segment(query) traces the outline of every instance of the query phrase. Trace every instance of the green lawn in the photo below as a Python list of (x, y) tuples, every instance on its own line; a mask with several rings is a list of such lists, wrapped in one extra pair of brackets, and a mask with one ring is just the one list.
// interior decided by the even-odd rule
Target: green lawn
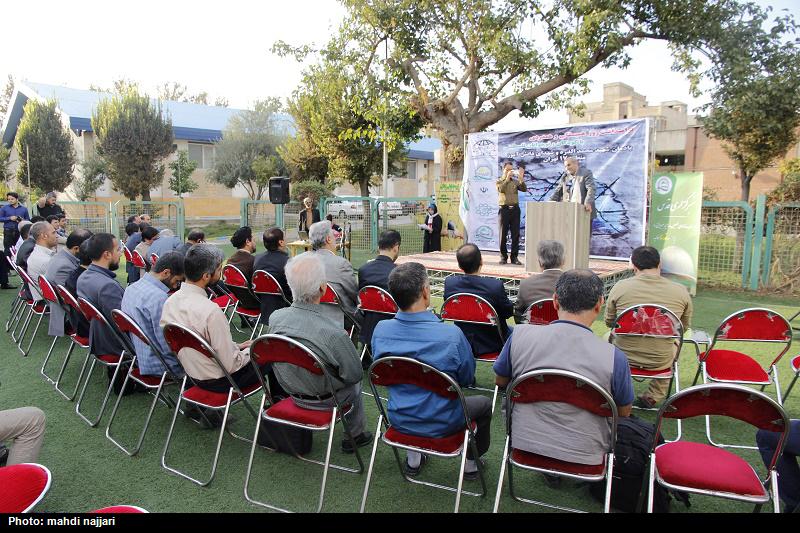
[[(104, 437), (108, 413), (98, 428), (90, 428), (74, 413), (74, 403), (63, 400), (38, 373), (49, 343), (41, 336), (28, 358), (22, 358), (6, 334), (0, 336), (3, 360), (0, 370), (0, 404), (4, 408), (34, 405), (44, 409), (48, 422), (45, 443), (38, 461), (53, 471), (52, 489), (36, 510), (50, 512), (79, 512), (113, 504), (125, 503), (138, 505), (154, 512), (245, 512), (262, 510), (247, 503), (243, 497), (243, 482), (250, 445), (226, 436), (215, 480), (204, 489), (166, 472), (159, 463), (171, 412), (163, 407), (157, 408), (141, 453), (130, 459)], [(322, 468), (287, 457), (260, 450), (256, 451), (254, 492), (262, 499), (271, 497), (275, 504), (309, 511), (316, 497)], [(368, 510), (391, 512), (427, 512), (452, 510), (453, 494), (405, 483), (399, 476), (389, 448), (380, 445), (372, 486)], [(797, 304), (797, 300), (757, 299), (751, 295), (704, 291), (695, 300), (695, 327), (711, 332), (722, 318), (735, 310), (755, 305), (766, 305), (786, 314)], [(217, 435), (179, 417), (169, 462), (205, 476)], [(590, 499), (587, 488), (567, 483), (566, 488), (555, 491), (546, 487), (539, 475), (522, 474), (516, 478), (522, 492), (550, 502), (598, 511), (601, 506)], [(339, 512), (357, 512), (365, 477), (333, 471), (330, 475), (325, 510)], [(463, 512), (489, 512), (492, 508), (505, 429), (498, 410), (492, 425), (492, 447), (487, 456), (489, 495), (485, 498), (462, 497)], [(140, 425), (149, 398), (143, 395), (126, 396), (114, 428), (121, 439), (131, 443)], [(750, 506), (693, 496), (691, 512), (749, 512)], [(724, 419), (718, 424), (720, 439), (753, 443), (755, 433), (747, 426)], [(432, 460), (423, 473), (423, 478), (453, 483), (455, 461)], [(108, 380), (97, 372), (89, 385), (85, 408), (94, 413)], [(234, 432), (251, 436), (255, 423), (242, 407), (235, 408)], [(683, 351), (682, 384), (687, 387), (697, 367), (690, 350)], [(685, 437), (702, 441), (702, 420), (692, 420), (685, 424)], [(545, 509), (513, 503), (507, 495), (503, 496), (502, 511), (539, 511)], [(64, 385), (69, 388), (77, 378), (79, 355), (68, 366)], [(491, 366), (479, 364), (478, 385), (488, 386), (492, 381)], [(370, 431), (374, 429), (377, 412), (372, 398), (364, 397)], [(352, 464), (353, 458), (337, 451), (340, 434), (336, 434), (333, 460)], [(788, 403), (789, 414), (798, 417), (800, 394), (795, 393)], [(67, 344), (58, 343), (52, 364), (59, 365)], [(315, 437), (313, 453), (320, 457), (324, 444), (322, 434)], [(788, 358), (780, 363), (784, 387), (789, 382)], [(0, 292), (0, 306), (9, 307), (12, 291)], [(752, 351), (762, 362), (769, 360), (766, 350), (762, 346)], [(745, 457), (761, 464), (755, 452), (742, 452)], [(605, 326), (598, 322), (594, 328), (599, 335), (606, 332)], [(684, 508), (673, 504), (674, 512), (685, 512)], [(478, 483), (466, 483), (467, 489), (476, 489)], [(668, 426), (667, 436), (671, 436), (672, 426)], [(641, 416), (653, 419), (649, 412)]]

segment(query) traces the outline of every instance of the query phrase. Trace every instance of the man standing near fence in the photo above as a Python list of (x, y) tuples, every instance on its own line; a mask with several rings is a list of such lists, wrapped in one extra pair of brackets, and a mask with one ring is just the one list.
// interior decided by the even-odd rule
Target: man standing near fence
[[(7, 193), (6, 197), (8, 204), (0, 208), (0, 220), (3, 224), (4, 236), (4, 255), (10, 256), (11, 248), (17, 241), (19, 237), (18, 225), (21, 220), (30, 220), (27, 208), (23, 206), (19, 203), (19, 197), (18, 193), (12, 191)], [(7, 259), (0, 261), (0, 289), (11, 289), (16, 288), (9, 285), (8, 281), (9, 265)]]

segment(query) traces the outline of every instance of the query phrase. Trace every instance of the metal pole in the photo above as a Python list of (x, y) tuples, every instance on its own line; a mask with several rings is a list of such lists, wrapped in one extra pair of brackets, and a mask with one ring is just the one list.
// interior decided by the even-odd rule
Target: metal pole
[[(387, 106), (384, 111), (383, 138), (383, 167), (382, 190), (382, 194), (384, 197), (388, 197), (388, 155), (386, 122), (386, 114), (388, 107), (388, 95), (387, 97)], [(385, 52), (384, 75), (385, 84), (388, 83), (388, 37), (385, 41)]]

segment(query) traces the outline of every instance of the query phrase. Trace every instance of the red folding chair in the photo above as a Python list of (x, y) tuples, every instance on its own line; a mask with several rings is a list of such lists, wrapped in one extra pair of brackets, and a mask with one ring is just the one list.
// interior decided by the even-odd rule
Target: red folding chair
[(755, 504), (756, 512), (772, 498), (775, 513), (780, 512), (777, 479), (776, 464), (782, 453), (790, 428), (789, 419), (781, 405), (764, 394), (744, 386), (728, 384), (706, 384), (691, 387), (674, 395), (665, 401), (658, 413), (656, 424), (656, 436), (665, 418), (684, 419), (700, 416), (718, 415), (737, 419), (763, 430), (781, 433), (778, 445), (768, 467), (768, 474), (764, 479), (760, 479), (754, 468), (739, 456), (718, 447), (696, 442), (679, 441), (659, 445), (655, 437), (650, 455), (649, 486), (647, 508), (649, 513), (653, 513), (654, 487), (655, 481), (667, 489), (718, 497)]
[(156, 264), (159, 258), (158, 254), (152, 253), (150, 255), (150, 261), (151, 267), (155, 267)]
[[(104, 413), (115, 382), (122, 366), (131, 363), (131, 359), (124, 353), (120, 354), (101, 354), (93, 353), (90, 348), (87, 359), (92, 358), (88, 373), (83, 380), (83, 385), (75, 406), (75, 410), (79, 417), (92, 427), (97, 427)], [(114, 368), (113, 374), (108, 385), (96, 418), (91, 420), (80, 410), (89, 383), (97, 363), (106, 368)], [(80, 308), (89, 321), (95, 321), (108, 334), (122, 341), (106, 318), (94, 305), (84, 298), (77, 298)]]
[[(61, 308), (66, 316), (67, 312), (67, 309), (51, 283), (43, 275), (39, 277), (39, 283), (40, 291), (50, 307), (57, 306)], [(46, 366), (52, 354), (59, 337), (54, 335), (52, 342), (41, 367), (40, 374), (50, 383), (54, 385), (56, 381), (48, 375), (45, 371)]]
[[(364, 313), (373, 313), (381, 315), (381, 320), (393, 318), (399, 311), (399, 307), (392, 296), (385, 290), (376, 286), (366, 286), (359, 291), (358, 297), (357, 308)], [(368, 350), (367, 344), (364, 344), (361, 355), (362, 362)]]
[[(763, 308), (752, 308), (738, 311), (725, 318), (717, 329), (710, 345), (706, 351), (699, 354), (699, 367), (693, 383), (697, 382), (698, 375), (702, 373), (704, 383), (712, 382), (759, 386), (762, 392), (768, 385), (774, 385), (778, 404), (782, 404), (777, 364), (783, 356), (790, 349), (792, 341), (791, 327), (787, 320), (777, 312)], [(756, 359), (741, 351), (729, 349), (732, 344), (749, 342), (763, 344), (775, 344), (783, 346), (766, 371)], [(723, 444), (714, 442), (711, 435), (710, 417), (706, 417), (706, 430), (708, 441), (716, 446), (751, 449), (756, 447)]]
[[(245, 399), (260, 391), (261, 383), (256, 383), (243, 389), (236, 384), (212, 347), (202, 337), (181, 324), (171, 323), (164, 327), (165, 340), (174, 354), (178, 354), (183, 349), (190, 349), (199, 352), (199, 356), (208, 358), (214, 361), (225, 375), (231, 386), (227, 393), (212, 392), (201, 388), (193, 383), (187, 389), (188, 376), (184, 376), (161, 458), (162, 467), (168, 471), (201, 486), (207, 486), (215, 476), (220, 450), (225, 432), (238, 439), (250, 442), (250, 440), (235, 434), (227, 428), (229, 409), (241, 402), (253, 417), (257, 419), (257, 414)], [(224, 412), (212, 464), (210, 475), (207, 480), (201, 481), (167, 464), (166, 458), (171, 442), (176, 420), (181, 406), (184, 402), (197, 408), (215, 412)]]
[[(506, 401), (506, 438), (493, 512), (498, 513), (505, 473), (508, 469), (509, 494), (518, 501), (560, 510), (576, 512), (580, 511), (522, 497), (517, 495), (514, 488), (513, 475), (514, 468), (592, 482), (605, 481), (604, 513), (610, 513), (611, 491), (614, 463), (614, 453), (618, 416), (616, 404), (610, 394), (598, 384), (574, 372), (555, 369), (542, 369), (525, 373), (513, 380), (507, 388)], [(569, 404), (579, 409), (609, 420), (608, 446), (604, 451), (603, 461), (597, 464), (590, 465), (561, 460), (511, 447), (513, 410), (520, 404), (530, 404), (538, 402), (555, 402)]]
[[(462, 389), (452, 377), (427, 364), (411, 358), (388, 356), (379, 359), (372, 363), (368, 373), (373, 394), (379, 410), (379, 414), (360, 511), (365, 512), (377, 449), (379, 440), (391, 447), (402, 476), (409, 482), (456, 493), (454, 512), (458, 512), (462, 494), (472, 496), (483, 497), (487, 494), (484, 467), (481, 461), (476, 461), (481, 487), (480, 494), (463, 490), (463, 482), (468, 448), (476, 459), (478, 454), (475, 438), (476, 425), (467, 417), (467, 407)], [(458, 401), (465, 419), (463, 429), (445, 437), (436, 438), (411, 435), (403, 433), (392, 426), (378, 392), (377, 386), (391, 387), (400, 385), (418, 387), (447, 399)], [(456, 488), (413, 478), (406, 473), (404, 467), (405, 460), (401, 460), (398, 449), (445, 458), (461, 458)]]
[[(501, 344), (505, 344), (506, 340), (498, 313), (488, 301), (479, 296), (466, 293), (459, 293), (451, 296), (444, 301), (441, 311), (441, 319), (456, 323), (473, 324), (496, 328)], [(483, 363), (493, 364), (500, 355), (499, 351), (476, 355), (476, 360)], [(496, 385), (493, 389), (474, 387), (475, 389), (493, 393), (492, 400), (492, 413), (493, 413), (499, 389)]]
[(133, 254), (131, 252), (128, 248), (128, 247), (123, 244), (123, 251), (126, 262), (129, 263), (133, 264), (134, 262)]
[[(16, 325), (20, 319), (26, 304), (26, 297), (23, 289), (25, 285), (23, 285), (17, 295), (17, 296), (13, 301), (9, 312), (9, 316), (5, 328), (7, 332), (11, 331), (12, 323)], [(17, 272), (18, 268), (13, 259), (8, 256), (4, 256), (9, 266), (10, 272)]]
[[(248, 324), (251, 324), (251, 339), (255, 338), (256, 326), (260, 319), (261, 314), (260, 307), (256, 308), (247, 308), (242, 305), (242, 298), (249, 296), (258, 300), (257, 296), (250, 291), (250, 284), (245, 276), (240, 269), (233, 265), (225, 265), (222, 272), (222, 281), (228, 290), (229, 290), (236, 296), (237, 300), (229, 319), (230, 324), (234, 315), (238, 315), (246, 317)], [(234, 323), (234, 327), (240, 332), (238, 328)]]
[(29, 513), (41, 501), (49, 490), (52, 480), (52, 475), (46, 467), (36, 463), (23, 463), (0, 468), (0, 513), (4, 514), (21, 513)]
[(341, 310), (345, 318), (349, 321), (351, 325), (349, 329), (343, 325), (349, 336), (352, 337), (358, 324), (355, 319), (351, 314), (347, 312), (341, 304), (341, 298), (333, 287), (328, 283), (326, 287), (326, 291), (321, 298), (320, 304), (335, 306)]
[[(19, 351), (26, 357), (29, 353), (44, 316), (49, 314), (49, 309), (45, 300), (41, 300), (35, 301), (35, 295), (33, 300), (25, 300), (28, 307), (28, 311), (21, 330), (16, 339), (12, 331), (12, 337), (17, 343)], [(26, 333), (34, 316), (38, 316), (37, 322), (27, 346), (24, 350), (22, 347)], [(24, 269), (18, 267), (17, 271), (29, 288), (38, 287), (38, 283), (34, 283), (30, 277)]]
[[(269, 334), (259, 338), (251, 345), (250, 352), (252, 363), (258, 367), (268, 364), (281, 363), (296, 366), (314, 375), (324, 377), (328, 392), (334, 400), (335, 406), (328, 409), (311, 409), (298, 406), (290, 396), (273, 404), (266, 382), (262, 381), (264, 387), (264, 391), (251, 449), (244, 489), (246, 499), (250, 502), (269, 509), (284, 512), (288, 510), (257, 500), (250, 493), (250, 483), (253, 461), (257, 439), (262, 421), (319, 432), (327, 432), (328, 436), (324, 462), (295, 454), (298, 459), (323, 466), (322, 480), (316, 512), (322, 512), (329, 468), (346, 472), (360, 474), (363, 470), (363, 462), (345, 416), (352, 410), (352, 405), (342, 405), (336, 397), (332, 378), (325, 365), (316, 354), (299, 342), (287, 337)], [(345, 436), (350, 442), (358, 463), (358, 469), (332, 464), (330, 459), (336, 422), (341, 422)], [(270, 406), (265, 406), (269, 395)]]
[[(277, 301), (282, 305), (290, 307), (291, 303), (286, 296), (280, 284), (273, 275), (263, 270), (258, 270), (254, 272), (252, 282), (252, 291), (260, 300), (263, 298), (271, 298)], [(260, 324), (259, 335), (263, 332), (264, 322), (268, 323), (269, 317), (261, 315), (259, 322)]]
[(150, 512), (141, 507), (129, 505), (115, 505), (91, 511), (90, 514), (146, 514)]
[[(76, 329), (72, 329), (67, 332), (71, 342), (64, 359), (54, 385), (57, 392), (63, 396), (67, 400), (72, 401), (75, 397), (89, 359), (89, 339), (86, 337), (79, 336)], [(87, 351), (87, 355), (84, 361), (80, 371), (72, 393), (68, 394), (61, 389), (61, 382), (67, 365), (76, 346)], [(73, 309), (80, 315), (89, 321), (81, 308), (77, 299), (62, 285), (57, 285), (56, 290), (62, 301), (69, 307)]]
[(142, 269), (147, 269), (147, 264), (143, 256), (138, 251), (134, 250), (131, 254), (132, 259), (131, 260), (132, 264), (137, 268)]
[(793, 357), (790, 363), (791, 367), (795, 374), (793, 379), (783, 396), (783, 401), (785, 402), (793, 388), (800, 375), (800, 355)]
[[(112, 321), (121, 334), (120, 336), (124, 343), (129, 356), (133, 357), (121, 389), (125, 390), (129, 380), (132, 380), (153, 396), (145, 421), (137, 442), (132, 449), (128, 448), (111, 435), (111, 430), (116, 414), (125, 394), (119, 394), (112, 410), (106, 430), (106, 437), (114, 444), (129, 456), (135, 456), (140, 450), (157, 403), (160, 399), (168, 408), (172, 408), (174, 404), (170, 397), (163, 393), (163, 389), (171, 385), (177, 385), (178, 380), (170, 370), (164, 356), (158, 347), (133, 319), (120, 310), (114, 309), (112, 313)], [(130, 336), (134, 336), (148, 346), (166, 370), (159, 376), (141, 374), (140, 370), (136, 364), (138, 357), (134, 345), (130, 340)]]
[(553, 299), (543, 299), (532, 303), (525, 311), (523, 317), (524, 323), (534, 325), (547, 325), (554, 321), (558, 320), (558, 314)]
[[(674, 384), (676, 393), (680, 391), (679, 374), (679, 358), (683, 344), (684, 329), (680, 319), (666, 307), (654, 304), (643, 304), (630, 307), (622, 311), (615, 319), (615, 324), (610, 333), (609, 342), (615, 343), (615, 338), (636, 337), (652, 339), (656, 342), (665, 342), (677, 343), (676, 355), (671, 367), (661, 370), (649, 370), (630, 366), (631, 377), (636, 381), (653, 380), (669, 380), (668, 392)], [(675, 440), (679, 440), (681, 435), (681, 421), (677, 420), (678, 433)], [(657, 408), (645, 409), (656, 411)]]

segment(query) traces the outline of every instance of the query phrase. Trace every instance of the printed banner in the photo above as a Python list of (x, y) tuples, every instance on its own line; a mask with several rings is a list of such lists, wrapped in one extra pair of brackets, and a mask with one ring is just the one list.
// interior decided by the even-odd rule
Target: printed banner
[(522, 212), (520, 249), (524, 251), (525, 205), (529, 201), (548, 201), (553, 195), (564, 172), (564, 160), (575, 156), (581, 168), (592, 171), (596, 184), (596, 201), (597, 218), (593, 221), (590, 253), (592, 257), (628, 260), (633, 249), (644, 243), (645, 233), (649, 128), (647, 119), (604, 123), (578, 124), (566, 127), (514, 133), (477, 133), (468, 136), (464, 178), (462, 186), (461, 213), (466, 226), (469, 240), (485, 250), (498, 251), (500, 238), (498, 227), (498, 197), (496, 182), (501, 175), (503, 166), (509, 161), (516, 170), (523, 164), (525, 168), (525, 182), (529, 191), (518, 193)]
[(461, 187), (462, 183), (459, 181), (439, 181), (436, 186), (436, 202), (438, 210), (443, 222), (442, 251), (453, 251), (458, 249), (464, 242), (464, 226), (460, 215)]
[(703, 173), (684, 173), (657, 174), (653, 176), (651, 187), (651, 211), (649, 225), (649, 244), (660, 251), (662, 264), (662, 274), (687, 286), (692, 296), (696, 294), (703, 184)]

